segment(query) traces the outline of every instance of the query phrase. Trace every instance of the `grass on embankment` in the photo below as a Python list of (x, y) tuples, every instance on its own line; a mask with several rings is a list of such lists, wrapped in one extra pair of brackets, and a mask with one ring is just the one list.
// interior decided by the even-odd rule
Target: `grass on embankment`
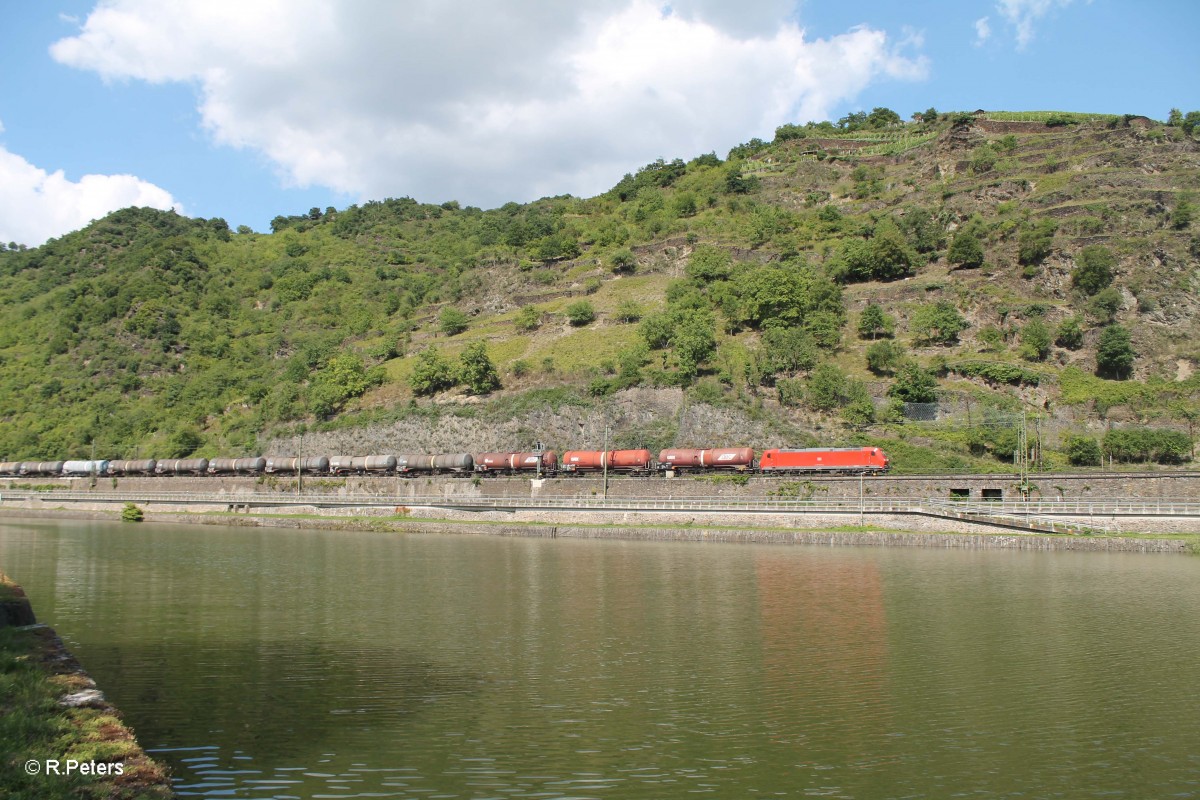
[[(65, 694), (93, 686), (88, 678), (78, 673), (54, 674), (45, 662), (48, 654), (61, 661), (61, 646), (50, 630), (0, 626), (0, 787), (5, 797), (45, 800), (128, 800), (172, 797), (162, 768), (147, 758), (120, 719), (107, 707), (65, 708), (58, 701)], [(45, 773), (47, 760), (56, 760), (64, 772), (68, 762), (123, 765), (123, 773), (119, 778)], [(0, 601), (23, 599), (24, 594), (0, 574)], [(27, 766), (36, 761), (38, 774), (30, 775)]]

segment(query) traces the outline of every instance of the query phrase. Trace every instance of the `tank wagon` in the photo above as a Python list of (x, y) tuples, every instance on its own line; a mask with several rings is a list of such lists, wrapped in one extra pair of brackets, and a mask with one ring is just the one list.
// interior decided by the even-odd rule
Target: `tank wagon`
[(256, 475), (262, 473), (266, 466), (266, 459), (261, 457), (254, 458), (239, 458), (235, 459), (219, 458), (210, 460), (206, 472), (211, 475)]
[(269, 474), (281, 473), (292, 474), (299, 472), (325, 474), (330, 471), (330, 459), (324, 455), (317, 457), (274, 457), (266, 459), (264, 471)]
[(752, 448), (725, 448), (721, 449), (668, 449), (661, 452), (658, 458), (658, 469), (662, 471), (671, 471), (680, 472), (721, 470), (748, 471), (753, 469), (754, 459), (754, 452)]
[(92, 475), (97, 476), (105, 474), (110, 463), (106, 460), (68, 460), (63, 462), (62, 475), (66, 477), (75, 477)]
[(334, 475), (353, 474), (386, 473), (394, 471), (396, 467), (396, 457), (392, 455), (372, 455), (370, 456), (334, 456), (329, 458), (329, 472)]
[(472, 473), (474, 466), (474, 459), (471, 453), (438, 454), (436, 455), (408, 453), (395, 455), (395, 469), (398, 474), (410, 475), (423, 474), (440, 474), (444, 473), (461, 475)]
[(551, 451), (534, 452), (481, 453), (473, 455), (474, 471), (484, 473), (519, 473), (540, 472), (544, 474), (556, 473), (558, 469), (557, 453)]
[(560, 465), (560, 473), (577, 474), (604, 471), (607, 467), (608, 471), (631, 474), (651, 474), (654, 463), (650, 450), (635, 450), (581, 451), (567, 451), (562, 454)]
[(6, 462), (0, 462), (0, 476), (16, 476), (20, 474), (21, 462), (11, 461)]
[(51, 461), (49, 462), (21, 462), (19, 469), (18, 474), (22, 476), (61, 476), (65, 461)]
[(763, 451), (759, 463), (759, 470), (764, 474), (787, 473), (882, 473), (888, 469), (889, 458), (877, 447), (850, 448), (771, 449)]
[(145, 459), (141, 460), (113, 460), (108, 462), (107, 475), (113, 477), (137, 475), (151, 475), (155, 473), (158, 462), (154, 459)]
[(161, 475), (204, 475), (209, 467), (209, 460), (205, 458), (195, 458), (193, 459), (174, 459), (157, 461), (154, 474)]

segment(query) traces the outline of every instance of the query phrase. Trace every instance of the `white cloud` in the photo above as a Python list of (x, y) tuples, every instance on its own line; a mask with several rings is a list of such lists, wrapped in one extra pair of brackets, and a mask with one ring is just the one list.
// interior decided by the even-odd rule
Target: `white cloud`
[(1053, 11), (1070, 6), (1074, 0), (999, 0), (996, 6), (997, 10), (1014, 29), (1018, 50), (1024, 50), (1034, 37), (1034, 25)]
[(988, 16), (975, 21), (976, 37), (975, 46), (981, 46), (991, 37), (991, 30)]
[(48, 173), (0, 146), (0, 241), (20, 243), (33, 246), (81, 227), (118, 209), (133, 206), (146, 206), (182, 212), (182, 207), (163, 189), (130, 175), (85, 175), (77, 183), (68, 180), (62, 171)]
[(590, 195), (609, 188), (622, 173), (649, 160), (723, 150), (752, 136), (768, 136), (782, 122), (822, 119), (877, 80), (922, 80), (928, 69), (924, 57), (907, 55), (919, 42), (894, 42), (882, 31), (862, 27), (825, 39), (810, 40), (792, 19), (795, 0), (751, 0), (736, 7), (717, 0), (681, 0), (665, 6), (646, 0), (515, 0), (502, 4), (465, 0), (411, 0), (405, 4), (312, 0), (161, 2), (154, 0), (109, 0), (92, 12), (78, 36), (57, 41), (51, 52), (61, 62), (114, 79), (193, 82), (199, 89), (202, 120), (216, 142), (262, 152), (274, 162), (289, 185), (320, 185), (363, 198), (409, 195), (428, 201), (451, 199), (486, 206), (550, 194)]

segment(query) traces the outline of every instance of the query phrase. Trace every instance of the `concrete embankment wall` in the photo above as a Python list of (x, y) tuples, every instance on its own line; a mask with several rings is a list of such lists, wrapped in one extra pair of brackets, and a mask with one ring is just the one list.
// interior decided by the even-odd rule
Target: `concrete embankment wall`
[(412, 534), (463, 534), (520, 537), (710, 542), (842, 546), (908, 546), (948, 548), (1151, 553), (1191, 553), (1189, 544), (1181, 540), (995, 533), (972, 534), (906, 530), (824, 531), (691, 526), (685, 527), (605, 527), (583, 524), (474, 524), (422, 519), (400, 520), (296, 519), (249, 516), (232, 520), (212, 517), (196, 520), (207, 524), (336, 530), (381, 530)]
[[(916, 515), (867, 515), (865, 520), (874, 530), (829, 530), (857, 525), (858, 514), (815, 514), (798, 516), (786, 521), (771, 515), (738, 515), (736, 519), (714, 515), (678, 515), (668, 519), (637, 515), (610, 522), (594, 514), (538, 513), (524, 516), (497, 512), (457, 512), (438, 509), (405, 508), (406, 517), (397, 519), (393, 509), (339, 510), (316, 517), (196, 514), (173, 511), (148, 511), (146, 521), (245, 527), (330, 530), (367, 530), (416, 534), (461, 534), (558, 538), (597, 538), (660, 541), (690, 541), (869, 546), (917, 546), (955, 548), (1192, 554), (1190, 541), (1166, 538), (1049, 535), (1011, 532), (1004, 529)], [(35, 510), (14, 508), (0, 510), (0, 517), (119, 519), (116, 509)], [(285, 514), (304, 513), (297, 509), (284, 509)]]
[[(596, 497), (605, 493), (601, 476), (549, 478), (539, 482), (523, 477), (423, 477), (367, 476), (333, 477), (306, 476), (302, 481), (305, 494), (375, 494), (399, 499), (424, 496), (455, 497)], [(812, 500), (858, 498), (860, 486), (858, 477), (835, 476), (747, 476), (744, 483), (729, 476), (714, 477), (683, 475), (672, 478), (610, 476), (607, 495), (611, 498), (753, 497), (782, 497)], [(1086, 500), (1107, 498), (1186, 499), (1200, 500), (1200, 473), (1123, 474), (1048, 474), (1033, 474), (1030, 500)], [(0, 478), (0, 497), (6, 488), (59, 486), (71, 490), (171, 492), (296, 493), (297, 477), (278, 475), (258, 477), (155, 477), (46, 479), (38, 478)], [(948, 499), (955, 495), (976, 500), (985, 498), (985, 489), (993, 499), (1020, 499), (1017, 476), (1011, 474), (957, 476), (867, 476), (861, 483), (866, 498), (919, 498)]]

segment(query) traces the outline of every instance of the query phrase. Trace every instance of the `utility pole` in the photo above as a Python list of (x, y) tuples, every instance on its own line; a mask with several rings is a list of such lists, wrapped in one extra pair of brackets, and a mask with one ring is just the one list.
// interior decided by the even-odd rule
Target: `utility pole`
[(608, 493), (608, 472), (609, 452), (608, 448), (609, 426), (606, 421), (604, 435), (602, 461), (603, 469), (603, 497), (606, 501)]
[(303, 473), (302, 464), (303, 440), (304, 434), (302, 429), (299, 436), (298, 451), (296, 462), (297, 478), (297, 496), (302, 495), (302, 485)]
[(1023, 500), (1028, 500), (1029, 488), (1029, 461), (1027, 427), (1026, 410), (1022, 409), (1020, 427), (1017, 432), (1017, 464), (1020, 480), (1019, 485)]
[(860, 470), (859, 477), (859, 526), (860, 528), (864, 527), (864, 490), (863, 485), (864, 473)]

